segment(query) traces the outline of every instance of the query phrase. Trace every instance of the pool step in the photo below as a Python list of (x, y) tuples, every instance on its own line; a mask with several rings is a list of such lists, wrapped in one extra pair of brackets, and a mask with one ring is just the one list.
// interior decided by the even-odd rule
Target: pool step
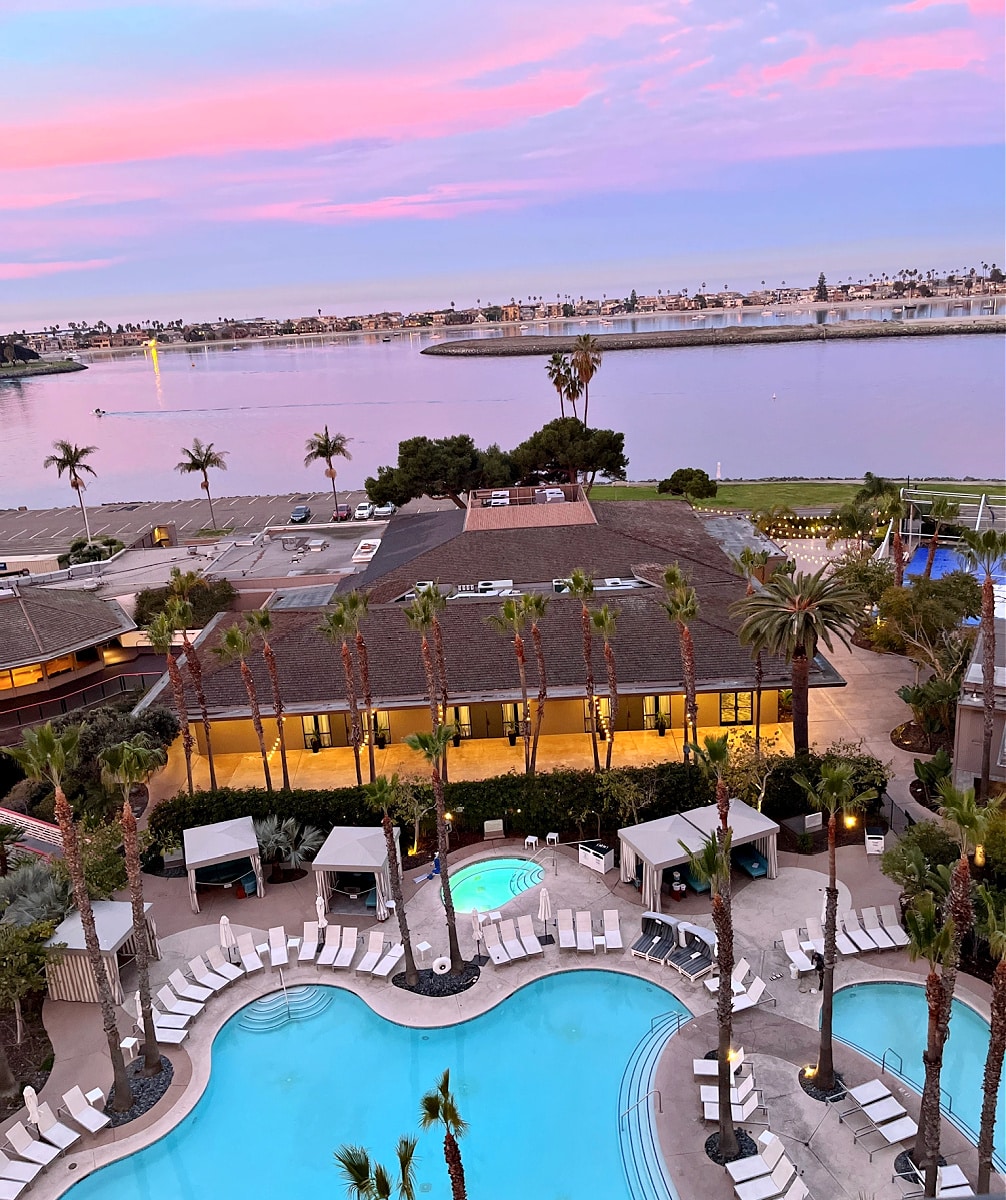
[(519, 872), (515, 872), (510, 879), (510, 889), (512, 896), (516, 896), (540, 884), (544, 876), (544, 867), (537, 864), (533, 864)]
[(265, 1032), (277, 1029), (290, 1022), (309, 1020), (327, 1009), (334, 996), (333, 988), (317, 985), (296, 985), (270, 994), (255, 1001), (243, 1009), (239, 1022), (241, 1028), (252, 1031)]

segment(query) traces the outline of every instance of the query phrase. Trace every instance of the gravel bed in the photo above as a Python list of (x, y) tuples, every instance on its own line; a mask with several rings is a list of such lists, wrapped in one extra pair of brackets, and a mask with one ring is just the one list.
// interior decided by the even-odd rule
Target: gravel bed
[(157, 1075), (146, 1077), (141, 1074), (143, 1067), (143, 1054), (126, 1066), (127, 1073), (134, 1098), (134, 1106), (123, 1112), (114, 1112), (111, 1107), (114, 1096), (114, 1085), (110, 1092), (105, 1112), (110, 1118), (112, 1127), (124, 1125), (149, 1111), (164, 1095), (173, 1080), (173, 1065), (165, 1056), (160, 1057), (161, 1069)]
[(439, 976), (430, 969), (419, 970), (419, 982), (415, 987), (407, 985), (404, 972), (394, 976), (391, 983), (395, 986), (418, 995), (439, 998), (454, 996), (471, 988), (480, 976), (480, 967), (475, 960), (466, 963), (463, 972), (458, 977), (448, 972)]

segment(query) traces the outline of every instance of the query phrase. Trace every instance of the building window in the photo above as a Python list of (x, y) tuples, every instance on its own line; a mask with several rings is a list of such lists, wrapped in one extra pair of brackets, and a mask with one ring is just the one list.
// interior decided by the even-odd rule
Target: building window
[(455, 727), (455, 731), (465, 738), (472, 738), (471, 711), (468, 705), (456, 705), (449, 708), (449, 722)]
[(671, 725), (670, 715), (671, 711), (671, 697), (667, 695), (643, 696), (644, 729), (653, 730), (657, 728), (657, 715), (663, 716), (665, 729)]
[(12, 669), (13, 684), (15, 688), (33, 685), (42, 682), (44, 677), (42, 668), (40, 664), (33, 664)]
[(333, 744), (329, 717), (325, 714), (302, 717), (302, 725), (305, 747), (312, 749), (331, 748)]
[(753, 692), (736, 692), (720, 693), (720, 726), (749, 724), (753, 723)]
[(363, 738), (364, 744), (369, 744), (371, 732), (376, 744), (383, 746), (391, 740), (390, 727), (390, 712), (386, 710), (374, 710), (372, 714), (373, 722), (373, 730), (367, 731), (366, 713), (361, 713), (363, 725)]
[[(610, 718), (610, 701), (607, 696), (594, 696), (594, 705), (596, 720), (596, 734), (606, 736), (611, 723)], [(591, 733), (589, 703), (584, 699), (583, 704), (584, 732)]]
[(523, 737), (522, 703), (508, 703), (502, 705), (503, 721), (503, 729), (505, 736), (512, 732)]
[(10, 670), (2, 670), (0, 673), (0, 691), (9, 690), (13, 688), (13, 682)]

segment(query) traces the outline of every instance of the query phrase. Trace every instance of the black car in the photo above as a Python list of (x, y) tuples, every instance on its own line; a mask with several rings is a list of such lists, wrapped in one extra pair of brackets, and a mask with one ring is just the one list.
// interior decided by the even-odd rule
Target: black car
[(312, 515), (312, 511), (309, 506), (302, 504), (296, 506), (291, 512), (289, 520), (290, 524), (297, 524), (309, 522)]

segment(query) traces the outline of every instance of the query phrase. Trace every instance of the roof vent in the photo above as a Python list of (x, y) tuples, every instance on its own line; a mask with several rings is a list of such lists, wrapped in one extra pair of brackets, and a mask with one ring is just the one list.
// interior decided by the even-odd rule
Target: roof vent
[(415, 591), (419, 592), (427, 588), (435, 587), (435, 583), (431, 580), (425, 581), (416, 581), (413, 586)]
[(552, 584), (553, 593), (560, 594), (569, 592), (571, 585), (571, 581), (567, 578), (563, 579), (553, 579)]
[(496, 580), (478, 580), (477, 589), (479, 593), (495, 593), (505, 589), (513, 588), (514, 584), (514, 579), (500, 579)]

